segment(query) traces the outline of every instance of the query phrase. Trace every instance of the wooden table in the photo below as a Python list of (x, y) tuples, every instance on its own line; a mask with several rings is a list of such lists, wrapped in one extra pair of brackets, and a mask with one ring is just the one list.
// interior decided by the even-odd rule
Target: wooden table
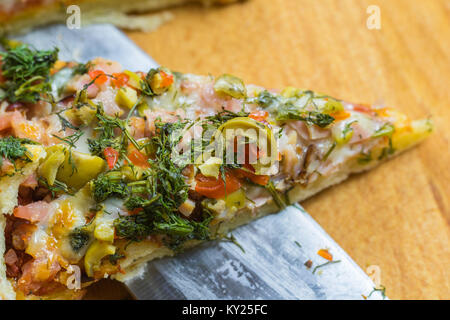
[[(420, 146), (369, 172), (354, 176), (346, 182), (303, 203), (305, 208), (363, 269), (370, 265), (378, 265), (381, 269), (381, 283), (386, 286), (386, 294), (393, 299), (450, 299), (450, 154), (449, 150), (450, 130), (450, 1), (428, 0), (252, 0), (241, 4), (207, 9), (195, 6), (173, 9), (175, 19), (151, 33), (129, 32), (129, 36), (159, 63), (177, 71), (219, 75), (226, 72), (239, 76), (247, 83), (253, 83), (272, 88), (282, 88), (289, 85), (313, 89), (353, 102), (381, 103), (398, 108), (414, 118), (431, 117), (436, 124), (436, 133)], [(107, 282), (94, 288), (87, 297), (123, 298), (129, 295), (119, 287)], [(379, 5), (381, 16), (381, 30), (369, 30), (366, 25), (369, 15), (366, 11), (371, 4)], [(100, 295), (102, 286), (114, 286), (114, 293), (108, 296)]]

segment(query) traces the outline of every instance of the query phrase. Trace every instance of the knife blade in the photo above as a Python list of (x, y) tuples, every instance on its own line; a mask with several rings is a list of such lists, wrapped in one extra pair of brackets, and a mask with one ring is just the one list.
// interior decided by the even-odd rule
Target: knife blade
[[(153, 261), (148, 263), (143, 274), (125, 283), (136, 299), (318, 299), (383, 299), (381, 293), (373, 290), (375, 285), (364, 272), (312, 218), (299, 204), (287, 208), (280, 213), (268, 216), (236, 229), (233, 234), (241, 248), (232, 242), (210, 242), (176, 256)], [(111, 25), (93, 25), (76, 30), (70, 30), (64, 26), (58, 25), (39, 29), (17, 39), (33, 45), (39, 49), (59, 47), (61, 60), (74, 60), (85, 62), (98, 56), (118, 61), (127, 69), (146, 71), (159, 65), (133, 43), (126, 35)], [(334, 255), (332, 264), (317, 255), (317, 250), (327, 248)], [(313, 264), (310, 269), (304, 265), (309, 259)]]

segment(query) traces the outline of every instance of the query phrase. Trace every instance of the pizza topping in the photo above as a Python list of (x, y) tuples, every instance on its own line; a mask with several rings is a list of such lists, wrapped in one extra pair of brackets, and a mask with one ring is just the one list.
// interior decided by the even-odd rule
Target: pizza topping
[(168, 70), (156, 69), (151, 69), (146, 76), (146, 80), (141, 83), (141, 87), (144, 94), (151, 96), (155, 94), (159, 95), (167, 91), (172, 84), (174, 80), (173, 76)]
[(214, 86), (214, 90), (219, 94), (227, 95), (237, 99), (241, 99), (246, 97), (246, 89), (244, 84), (242, 80), (232, 75), (225, 74), (218, 77), (215, 81)]
[[(78, 291), (81, 286), (81, 272), (95, 278), (123, 271), (120, 266), (127, 251), (125, 244), (131, 241), (147, 241), (176, 251), (181, 250), (193, 240), (210, 240), (221, 235), (211, 232), (219, 222), (228, 221), (246, 210), (254, 212), (263, 206), (275, 204), (281, 209), (291, 202), (290, 195), (298, 188), (306, 188), (318, 180), (328, 178), (344, 167), (362, 167), (375, 160), (382, 159), (418, 140), (432, 129), (430, 122), (413, 122), (391, 109), (348, 104), (331, 97), (289, 87), (279, 93), (254, 86), (246, 86), (240, 78), (226, 74), (216, 78), (174, 73), (164, 68), (152, 69), (147, 73), (124, 70), (116, 63), (97, 58), (85, 64), (57, 62), (56, 51), (34, 51), (26, 47), (19, 46), (3, 54), (0, 83), (2, 106), (0, 113), (0, 162), (2, 173), (10, 175), (30, 162), (37, 161), (44, 148), (47, 154), (19, 190), (19, 205), (14, 210), (14, 224), (8, 223), (6, 257), (8, 274), (19, 281), (18, 288), (26, 294), (42, 295), (65, 287)], [(332, 262), (332, 256), (322, 250), (317, 253)], [(411, 138), (411, 131), (418, 135)]]
[(332, 261), (333, 260), (333, 256), (331, 255), (327, 249), (321, 249), (316, 253), (320, 256), (325, 259), (329, 261)]
[(100, 86), (108, 81), (108, 76), (101, 70), (93, 70), (88, 72), (89, 75), (94, 84), (95, 84), (98, 86)]
[(195, 187), (195, 191), (200, 194), (206, 197), (215, 199), (219, 199), (223, 198), (228, 194), (230, 194), (237, 190), (241, 187), (241, 183), (239, 179), (233, 174), (229, 171), (226, 171), (224, 175), (217, 178), (207, 177), (199, 173), (196, 177), (197, 182)]
[(0, 53), (2, 58), (1, 65), (1, 72), (2, 76), (6, 81), (0, 84), (1, 91), (0, 94), (0, 99), (5, 99), (12, 103), (17, 102), (34, 103), (41, 99), (41, 96), (50, 93), (51, 87), (48, 81), (51, 68), (57, 60), (58, 52), (58, 48), (51, 51), (43, 51), (33, 50), (25, 45), (19, 45), (8, 49), (6, 53)]
[(14, 164), (17, 160), (21, 159), (25, 161), (30, 161), (32, 157), (32, 153), (30, 153), (29, 148), (31, 147), (27, 147), (27, 143), (29, 145), (35, 144), (32, 140), (26, 139), (16, 138), (9, 136), (10, 137), (0, 138), (0, 166), (2, 166), (4, 160), (9, 161)]
[(14, 217), (21, 218), (27, 220), (33, 223), (39, 222), (45, 219), (49, 213), (50, 209), (50, 205), (43, 201), (38, 201), (24, 206), (20, 206), (14, 209)]
[(106, 147), (103, 151), (105, 159), (106, 159), (109, 169), (113, 169), (117, 162), (119, 157), (119, 153), (118, 151), (111, 147)]

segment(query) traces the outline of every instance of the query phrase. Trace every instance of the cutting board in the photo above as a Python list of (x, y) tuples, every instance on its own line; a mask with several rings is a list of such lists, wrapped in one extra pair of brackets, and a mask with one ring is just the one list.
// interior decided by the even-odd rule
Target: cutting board
[[(450, 150), (450, 26), (450, 1), (396, 0), (251, 0), (244, 3), (220, 8), (203, 9), (195, 6), (173, 10), (175, 19), (152, 33), (128, 32), (129, 37), (161, 64), (179, 71), (219, 75), (225, 72), (236, 74), (247, 82), (274, 88), (290, 85), (313, 89), (355, 102), (380, 103), (397, 108), (415, 118), (432, 117), (436, 125), (436, 133), (420, 146), (367, 173), (362, 174), (303, 203), (305, 208), (363, 269), (375, 264), (381, 268), (381, 281), (386, 287), (386, 294), (393, 299), (450, 299)], [(379, 5), (381, 17), (381, 30), (369, 30), (366, 26), (368, 5)]]

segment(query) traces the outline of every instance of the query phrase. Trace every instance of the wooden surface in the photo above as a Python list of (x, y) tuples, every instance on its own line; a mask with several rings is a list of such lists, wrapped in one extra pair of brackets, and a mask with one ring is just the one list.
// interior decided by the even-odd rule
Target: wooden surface
[[(436, 125), (436, 133), (420, 146), (377, 168), (369, 173), (361, 174), (303, 203), (306, 209), (364, 270), (369, 265), (378, 265), (381, 269), (381, 283), (386, 286), (386, 294), (393, 299), (450, 299), (450, 187), (450, 154), (449, 150), (450, 126), (450, 1), (428, 0), (252, 0), (245, 3), (219, 8), (205, 9), (193, 6), (174, 9), (175, 19), (152, 33), (129, 32), (129, 36), (159, 63), (177, 71), (219, 75), (225, 72), (235, 74), (246, 81), (272, 88), (280, 88), (289, 85), (313, 89), (353, 102), (381, 103), (398, 108), (414, 118), (432, 117)], [(381, 30), (370, 30), (366, 27), (367, 7), (373, 3), (381, 8)], [(115, 297), (127, 297), (126, 292), (117, 288)], [(99, 297), (100, 291), (97, 287), (88, 296)]]

